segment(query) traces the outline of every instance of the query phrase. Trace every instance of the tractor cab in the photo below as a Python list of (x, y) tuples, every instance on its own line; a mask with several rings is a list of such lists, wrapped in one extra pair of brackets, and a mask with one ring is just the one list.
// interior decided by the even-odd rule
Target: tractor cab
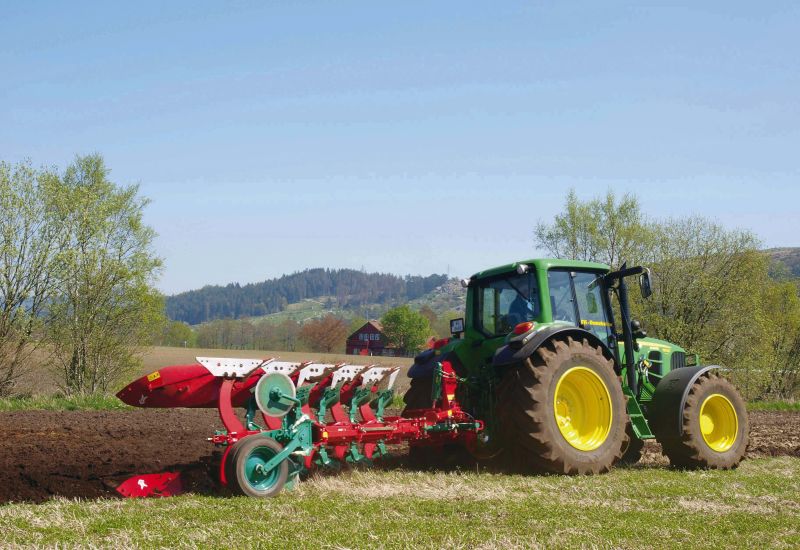
[[(515, 350), (520, 340), (530, 341), (532, 335), (538, 335), (537, 341), (541, 343), (543, 337), (572, 327), (589, 334), (594, 343), (601, 346), (614, 361), (618, 374), (626, 374), (627, 357), (631, 357), (632, 364), (641, 363), (652, 368), (647, 378), (653, 385), (672, 369), (687, 365), (685, 350), (665, 341), (649, 338), (638, 323), (630, 318), (626, 277), (638, 276), (642, 295), (647, 298), (652, 292), (649, 271), (640, 267), (611, 272), (607, 265), (593, 262), (549, 259), (538, 259), (514, 263), (478, 273), (461, 282), (468, 289), (465, 319), (456, 323), (455, 340), (438, 351), (440, 355), (451, 351), (457, 358), (457, 366), (462, 374), (479, 375), (487, 369), (498, 365), (497, 351), (505, 346)], [(699, 358), (693, 358), (689, 363), (699, 364)], [(626, 380), (635, 388), (639, 385), (634, 381)], [(526, 344), (525, 350), (530, 351), (532, 346)], [(619, 307), (612, 308), (614, 300)], [(514, 354), (516, 360), (523, 354)], [(615, 318), (615, 308), (619, 318)]]
[(592, 333), (607, 349), (613, 349), (615, 341), (610, 303), (602, 277), (610, 271), (607, 265), (592, 262), (559, 260), (530, 260), (506, 265), (479, 273), (461, 282), (468, 289), (465, 320), (459, 331), (460, 340), (455, 340), (442, 352), (453, 350), (464, 370), (476, 375), (492, 364), (495, 352), (516, 336), (531, 331), (539, 332), (550, 327), (577, 327)]

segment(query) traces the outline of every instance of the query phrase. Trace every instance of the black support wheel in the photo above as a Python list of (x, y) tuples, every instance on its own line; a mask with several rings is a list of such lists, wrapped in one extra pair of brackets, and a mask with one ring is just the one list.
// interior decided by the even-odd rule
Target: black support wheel
[(288, 478), (289, 468), (287, 458), (268, 470), (266, 467), (269, 461), (283, 450), (283, 446), (272, 438), (259, 435), (252, 435), (242, 439), (235, 443), (230, 452), (226, 462), (226, 476), (229, 489), (235, 494), (262, 498), (276, 496), (283, 488)]
[(667, 456), (674, 467), (690, 469), (710, 468), (715, 469), (730, 469), (738, 466), (745, 454), (749, 438), (749, 421), (745, 404), (738, 392), (729, 381), (714, 374), (708, 373), (698, 378), (692, 386), (686, 399), (680, 419), (683, 434), (670, 427), (672, 419), (660, 418), (653, 423), (655, 435), (662, 447), (663, 454)]
[(627, 416), (624, 395), (610, 359), (586, 339), (576, 340), (569, 337), (563, 340), (551, 340), (537, 349), (531, 357), (509, 368), (498, 387), (497, 420), (502, 433), (507, 455), (515, 460), (512, 468), (568, 474), (594, 474), (608, 471), (621, 458), (628, 447), (629, 437), (626, 433)]

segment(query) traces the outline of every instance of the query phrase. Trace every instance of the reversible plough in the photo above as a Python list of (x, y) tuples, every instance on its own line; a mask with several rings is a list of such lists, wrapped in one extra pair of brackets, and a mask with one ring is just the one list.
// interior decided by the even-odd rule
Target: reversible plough
[[(218, 472), (219, 482), (235, 493), (259, 497), (274, 496), (285, 486), (290, 488), (300, 475), (317, 467), (339, 467), (344, 463), (367, 463), (388, 454), (387, 446), (407, 443), (413, 446), (441, 446), (448, 443), (471, 444), (484, 424), (462, 410), (455, 397), (458, 378), (449, 363), (439, 364), (435, 371), (431, 397), (432, 407), (405, 411), (402, 417), (385, 414), (394, 396), (393, 389), (400, 367), (390, 367), (279, 361), (273, 358), (262, 360), (210, 358), (197, 358), (197, 364), (166, 367), (136, 380), (117, 394), (127, 404), (140, 407), (190, 407), (217, 408), (225, 430), (218, 431), (208, 440), (223, 450)], [(137, 475), (123, 482), (117, 490), (125, 496), (167, 496), (181, 492), (181, 479), (176, 472)], [(243, 420), (237, 413), (237, 409), (245, 409)]]

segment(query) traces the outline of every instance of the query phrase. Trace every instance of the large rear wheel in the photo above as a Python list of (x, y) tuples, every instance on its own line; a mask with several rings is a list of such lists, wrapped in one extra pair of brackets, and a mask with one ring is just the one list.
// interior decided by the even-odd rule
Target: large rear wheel
[(501, 381), (498, 390), (498, 422), (508, 454), (515, 459), (513, 467), (568, 474), (590, 474), (608, 471), (621, 458), (629, 440), (625, 430), (627, 419), (624, 397), (611, 360), (604, 356), (600, 348), (591, 345), (587, 338), (579, 341), (569, 337), (565, 340), (553, 340), (543, 345), (528, 359), (510, 368)]
[(729, 469), (737, 466), (745, 454), (749, 437), (749, 423), (745, 403), (737, 391), (729, 381), (714, 374), (708, 374), (699, 378), (689, 391), (681, 416), (682, 434), (671, 428), (671, 419), (658, 419), (653, 423), (656, 436), (671, 464), (676, 467), (693, 469), (700, 468)]

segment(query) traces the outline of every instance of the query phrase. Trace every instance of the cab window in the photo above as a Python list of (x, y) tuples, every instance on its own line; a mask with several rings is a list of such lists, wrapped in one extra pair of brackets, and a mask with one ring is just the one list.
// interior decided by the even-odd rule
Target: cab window
[(579, 272), (575, 274), (574, 281), (580, 319), (580, 325), (585, 329), (593, 333), (605, 343), (610, 343), (610, 338), (612, 334), (610, 321), (607, 316), (607, 311), (603, 298), (603, 286), (598, 280), (598, 274), (589, 272)]
[(538, 293), (533, 272), (520, 275), (516, 274), (493, 280), (482, 286), (478, 295), (479, 299), (478, 307), (480, 313), (479, 317), (481, 331), (490, 336), (498, 336), (507, 334), (519, 323), (535, 319), (539, 315)]
[(553, 320), (557, 320), (569, 322), (577, 325), (575, 306), (572, 290), (572, 286), (570, 273), (566, 271), (558, 271), (552, 270), (548, 272), (548, 282)]
[(604, 342), (609, 343), (612, 333), (603, 296), (603, 286), (598, 280), (599, 274), (592, 272), (574, 272), (559, 270), (548, 271), (548, 282), (553, 320), (565, 321), (581, 327), (595, 334)]

